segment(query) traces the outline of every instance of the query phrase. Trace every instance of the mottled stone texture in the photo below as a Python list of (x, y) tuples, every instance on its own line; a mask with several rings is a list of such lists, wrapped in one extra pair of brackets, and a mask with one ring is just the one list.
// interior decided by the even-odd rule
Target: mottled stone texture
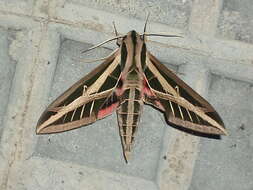
[(225, 38), (237, 40), (249, 43), (253, 43), (253, 13), (252, 15), (253, 9), (253, 5), (251, 0), (243, 0), (239, 1), (235, 0), (224, 0), (223, 8), (221, 12), (221, 13), (218, 30), (219, 28), (219, 33)]
[[(252, 125), (253, 103), (253, 72), (252, 19), (253, 5), (251, 0), (194, 0), (142, 0), (138, 1), (130, 0), (21, 0), (1, 0), (0, 5), (0, 162), (0, 190), (27, 190), (68, 189), (106, 190), (110, 189), (125, 190), (159, 190), (214, 190), (248, 190), (252, 189), (253, 131)], [(63, 133), (39, 136), (35, 134), (35, 127), (39, 117), (47, 105), (79, 79), (102, 62), (84, 63), (80, 60), (91, 60), (105, 57), (118, 47), (114, 41), (82, 55), (81, 51), (115, 36), (111, 21), (115, 21), (118, 31), (122, 34), (134, 29), (142, 33), (148, 11), (151, 17), (148, 23), (148, 31), (162, 32), (181, 35), (183, 38), (172, 38), (150, 37), (147, 47), (157, 58), (204, 97), (217, 109), (225, 123), (229, 136), (218, 139), (200, 137), (180, 131), (167, 125), (163, 114), (149, 106), (145, 106), (137, 134), (130, 163), (126, 165), (122, 153), (116, 115), (114, 114), (89, 126)]]

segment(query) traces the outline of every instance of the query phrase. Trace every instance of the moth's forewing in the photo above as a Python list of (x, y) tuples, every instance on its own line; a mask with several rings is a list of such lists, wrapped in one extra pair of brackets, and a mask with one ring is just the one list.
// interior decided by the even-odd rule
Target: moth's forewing
[(77, 82), (53, 102), (48, 107), (43, 113), (40, 118), (37, 125), (37, 134), (48, 133), (52, 133), (61, 132), (77, 128), (94, 122), (98, 119), (101, 119), (112, 113), (117, 107), (117, 99), (115, 95), (114, 90), (118, 82), (120, 76), (119, 55), (118, 51), (109, 56), (107, 60)]
[(168, 121), (176, 125), (200, 132), (204, 133), (217, 134), (227, 134), (222, 119), (212, 106), (202, 97), (197, 93), (190, 87), (179, 78), (175, 74), (162, 64), (152, 55), (148, 53), (147, 65), (147, 69), (145, 71), (146, 81), (148, 89), (149, 89), (145, 100), (147, 103), (152, 105), (164, 112)]

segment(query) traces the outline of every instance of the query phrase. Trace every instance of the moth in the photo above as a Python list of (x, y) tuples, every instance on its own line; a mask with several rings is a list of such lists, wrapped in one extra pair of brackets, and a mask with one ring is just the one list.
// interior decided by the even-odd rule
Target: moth
[(137, 131), (144, 104), (150, 105), (164, 113), (166, 120), (171, 124), (202, 133), (211, 134), (226, 135), (227, 133), (221, 118), (212, 106), (203, 98), (184, 82), (172, 71), (162, 64), (147, 50), (146, 43), (146, 33), (140, 34), (133, 30), (124, 35), (116, 37), (117, 41), (119, 47), (101, 64), (92, 71), (77, 82), (48, 106), (39, 119), (36, 129), (37, 134), (46, 134), (62, 132), (82, 127), (104, 118), (116, 111), (119, 129), (123, 150), (123, 154), (126, 161), (129, 160), (136, 132)]

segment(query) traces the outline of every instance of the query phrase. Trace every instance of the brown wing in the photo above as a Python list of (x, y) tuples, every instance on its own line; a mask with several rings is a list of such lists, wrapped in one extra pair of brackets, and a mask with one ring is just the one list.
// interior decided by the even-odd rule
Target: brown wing
[(204, 133), (215, 134), (227, 134), (222, 120), (219, 115), (211, 105), (203, 98), (165, 66), (158, 61), (154, 56), (147, 52), (147, 67), (144, 72), (146, 79), (146, 90), (145, 103), (150, 104), (154, 106), (164, 112), (168, 121), (176, 125), (200, 132)]
[(37, 125), (36, 130), (37, 134), (53, 133), (66, 131), (80, 127), (94, 122), (99, 119), (101, 119), (112, 113), (116, 108), (118, 104), (117, 95), (116, 97), (115, 91), (120, 75), (120, 68), (119, 63), (120, 57), (118, 51), (117, 51), (107, 58), (108, 59), (84, 77), (77, 82), (53, 102), (48, 107), (43, 113), (40, 118)]

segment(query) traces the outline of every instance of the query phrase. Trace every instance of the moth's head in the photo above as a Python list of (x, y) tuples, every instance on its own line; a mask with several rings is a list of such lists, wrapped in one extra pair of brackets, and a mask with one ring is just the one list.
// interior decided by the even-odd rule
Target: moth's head
[(138, 34), (135, 30), (132, 30), (130, 31), (124, 36), (123, 37), (119, 42), (119, 44), (118, 42), (119, 46), (123, 44), (124, 43), (133, 43), (131, 44), (136, 45), (138, 43), (143, 42), (143, 35)]
[(130, 38), (135, 39), (140, 37), (140, 35), (134, 30), (132, 30), (128, 32), (126, 36), (128, 38)]

